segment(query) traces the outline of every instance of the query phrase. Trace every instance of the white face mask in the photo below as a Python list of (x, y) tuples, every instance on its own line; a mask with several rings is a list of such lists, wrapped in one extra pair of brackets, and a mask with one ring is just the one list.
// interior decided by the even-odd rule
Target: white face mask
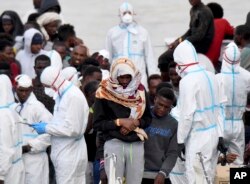
[(53, 89), (46, 87), (44, 89), (45, 94), (53, 98), (56, 93)]
[(124, 16), (123, 15), (121, 19), (123, 20), (121, 21), (127, 24), (129, 24), (133, 22), (133, 16), (128, 13), (127, 12)]

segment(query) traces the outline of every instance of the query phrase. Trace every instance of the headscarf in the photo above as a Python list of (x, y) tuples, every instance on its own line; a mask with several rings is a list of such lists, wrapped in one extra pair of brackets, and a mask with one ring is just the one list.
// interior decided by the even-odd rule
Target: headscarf
[[(141, 74), (135, 67), (135, 66), (132, 61), (126, 58), (119, 58), (112, 64), (110, 72), (110, 76), (108, 79), (102, 80), (98, 89), (96, 93), (96, 98), (109, 100), (122, 105), (131, 109), (131, 113), (129, 117), (137, 119), (139, 118), (143, 115), (145, 108), (146, 104), (145, 99), (145, 93), (143, 85), (141, 83)], [(131, 81), (125, 89), (119, 83), (117, 79), (117, 77), (121, 76), (122, 75), (126, 75), (128, 74), (132, 76), (132, 80)]]
[(234, 73), (239, 71), (240, 61), (240, 52), (237, 46), (233, 41), (226, 46), (225, 52), (224, 50), (222, 62), (221, 72), (229, 72)]
[(17, 86), (17, 88), (21, 87), (28, 88), (34, 86), (32, 85), (32, 81), (31, 79), (28, 75), (22, 74), (20, 75), (18, 75), (15, 79)]
[(47, 32), (44, 27), (45, 25), (55, 21), (56, 21), (60, 22), (58, 23), (61, 24), (61, 19), (58, 13), (52, 12), (47, 12), (43, 14), (37, 18), (37, 22), (40, 26), (41, 31), (43, 34), (47, 42), (49, 40), (49, 36)]
[(8, 10), (9, 11), (4, 11), (0, 17), (0, 33), (3, 32), (4, 32), (2, 25), (2, 20), (3, 22), (6, 17), (7, 19), (11, 21), (13, 25), (13, 29), (11, 34), (12, 34), (13, 39), (17, 36), (22, 36), (24, 32), (24, 27), (22, 22), (18, 14), (14, 11)]
[(0, 85), (1, 83), (0, 92), (0, 107), (7, 107), (12, 103), (14, 102), (14, 98), (12, 89), (12, 85), (10, 80), (8, 76), (3, 74), (1, 74), (0, 77)]

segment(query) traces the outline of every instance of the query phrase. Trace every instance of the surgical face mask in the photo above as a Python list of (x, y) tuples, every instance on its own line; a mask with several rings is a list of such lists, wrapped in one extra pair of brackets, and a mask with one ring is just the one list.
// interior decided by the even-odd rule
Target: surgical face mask
[(129, 24), (133, 22), (133, 16), (128, 13), (126, 13), (126, 14), (122, 16), (122, 22), (127, 23), (125, 24)]
[(44, 89), (45, 94), (53, 98), (56, 93), (53, 89), (46, 87)]

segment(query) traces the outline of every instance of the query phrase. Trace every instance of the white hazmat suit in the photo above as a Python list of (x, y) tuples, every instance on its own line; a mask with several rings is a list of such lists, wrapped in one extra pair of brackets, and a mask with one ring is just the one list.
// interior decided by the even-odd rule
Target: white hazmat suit
[(240, 65), (240, 52), (238, 48), (235, 43), (231, 43), (227, 46), (223, 55), (223, 59), (222, 64), (221, 73), (217, 74), (216, 76), (219, 82), (221, 90), (225, 91), (227, 97), (227, 101), (223, 110), (223, 120), (224, 137), (225, 143), (228, 148), (228, 152), (231, 153), (237, 154), (238, 156), (236, 160), (233, 163), (237, 165), (243, 165), (243, 159), (245, 144), (245, 131), (244, 124), (242, 118), (243, 114), (245, 111), (247, 99), (247, 94), (250, 90), (250, 74), (247, 70), (243, 69)]
[(84, 134), (86, 127), (88, 118), (89, 110), (87, 102), (82, 92), (78, 88), (68, 81), (64, 79), (61, 73), (57, 68), (50, 66), (43, 71), (41, 75), (41, 82), (45, 85), (49, 86), (56, 92), (54, 96), (55, 104), (53, 118), (46, 126), (46, 132), (51, 135), (51, 159), (54, 165), (56, 174), (56, 180), (58, 184), (85, 184), (85, 174), (88, 160), (87, 159), (87, 150), (85, 141)]
[[(179, 98), (180, 118), (178, 125), (178, 131), (177, 136), (178, 144), (185, 144), (186, 174), (189, 184), (206, 183), (205, 174), (201, 166), (197, 153), (201, 152), (203, 156), (205, 169), (209, 180), (212, 182), (215, 174), (215, 169), (217, 162), (217, 147), (219, 135), (222, 136), (222, 130), (218, 129), (219, 125), (219, 91), (218, 84), (213, 73), (207, 71), (198, 64), (197, 58), (197, 54), (193, 46), (189, 41), (185, 40), (177, 46), (174, 52), (174, 59), (177, 64), (177, 71), (182, 78), (180, 82), (180, 94)], [(202, 182), (197, 180), (200, 174), (202, 174)]]
[[(153, 55), (153, 51), (149, 35), (146, 29), (139, 25), (132, 19), (134, 13), (132, 5), (126, 2), (124, 2), (120, 7), (119, 11), (122, 22), (118, 25), (110, 29), (107, 34), (106, 41), (106, 48), (110, 54), (109, 60), (111, 63), (115, 60), (120, 57), (127, 57), (133, 61), (137, 69), (141, 71), (142, 77), (142, 84), (148, 89), (147, 80), (147, 75), (156, 74), (161, 73), (157, 67), (157, 63)], [(130, 22), (124, 22), (124, 17), (130, 15), (124, 13), (129, 11), (131, 13)]]
[(22, 140), (20, 124), (21, 119), (16, 112), (9, 108), (9, 104), (14, 102), (14, 99), (12, 91), (12, 87), (10, 79), (5, 75), (0, 75), (0, 85), (1, 83), (0, 92), (0, 112), (1, 116), (0, 127), (0, 180), (3, 180), (5, 184), (24, 184), (24, 168), (22, 158)]
[[(46, 152), (47, 147), (50, 145), (50, 135), (46, 134), (38, 135), (34, 129), (27, 125), (23, 124), (22, 125), (23, 146), (30, 145), (31, 147), (31, 151), (23, 154), (23, 160), (25, 168), (25, 184), (49, 184), (49, 175), (48, 156)], [(47, 122), (52, 119), (52, 114), (47, 110), (43, 104), (36, 99), (35, 95), (31, 92), (27, 100), (22, 104), (18, 103), (16, 109), (22, 118), (25, 123), (31, 124), (34, 122)], [(30, 78), (26, 75), (19, 75), (16, 79), (17, 84), (17, 88), (21, 87), (26, 88), (32, 87), (32, 82)]]

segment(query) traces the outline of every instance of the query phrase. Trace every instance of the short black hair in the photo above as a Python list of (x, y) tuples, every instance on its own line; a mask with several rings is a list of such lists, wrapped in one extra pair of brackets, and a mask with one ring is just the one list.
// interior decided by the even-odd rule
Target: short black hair
[(14, 45), (14, 43), (15, 43), (13, 39), (10, 35), (6, 33), (1, 33), (0, 31), (0, 40), (3, 40), (4, 39), (10, 42)]
[(96, 80), (92, 81), (91, 81), (85, 85), (83, 90), (85, 95), (90, 94), (96, 91), (100, 82)]
[(58, 36), (59, 40), (64, 42), (65, 41), (71, 36), (75, 36), (76, 34), (74, 28), (75, 27), (69, 24), (64, 24), (60, 26), (58, 30)]
[(236, 27), (235, 30), (235, 35), (239, 35), (242, 36), (243, 39), (247, 41), (250, 41), (250, 27), (246, 25), (240, 25)]
[(157, 86), (156, 91), (156, 93), (162, 89), (162, 88), (166, 88), (173, 89), (173, 86), (168, 82), (162, 82)]
[(97, 72), (102, 73), (100, 69), (101, 68), (99, 68), (96, 66), (89, 65), (88, 67), (87, 65), (87, 67), (83, 73), (82, 74), (84, 79), (86, 76), (90, 76), (95, 72)]
[(3, 52), (4, 50), (7, 46), (12, 47), (13, 47), (13, 43), (6, 39), (0, 39), (0, 52)]
[(83, 66), (84, 65), (90, 65), (94, 66), (99, 67), (99, 63), (96, 59), (89, 57), (85, 59), (84, 60)]
[(56, 50), (54, 49), (57, 47), (65, 47), (66, 49), (66, 46), (64, 42), (60, 41), (55, 41), (52, 47), (52, 49)]
[(175, 68), (177, 64), (176, 62), (172, 61), (169, 63), (168, 69), (173, 68)]
[(38, 56), (35, 58), (35, 65), (37, 65), (37, 62), (40, 61), (45, 61), (49, 62), (50, 65), (51, 63), (51, 62), (50, 58), (46, 55), (43, 54)]
[(158, 74), (153, 74), (149, 76), (147, 80), (149, 86), (151, 80), (160, 79), (162, 79), (160, 75)]
[(156, 94), (156, 96), (160, 96), (167, 99), (172, 101), (174, 103), (176, 99), (175, 95), (172, 89), (164, 87), (165, 88), (160, 89)]
[(222, 18), (224, 14), (224, 13), (223, 9), (221, 5), (215, 2), (210, 2), (212, 3), (208, 3), (207, 6), (209, 7), (213, 14), (214, 18)]

